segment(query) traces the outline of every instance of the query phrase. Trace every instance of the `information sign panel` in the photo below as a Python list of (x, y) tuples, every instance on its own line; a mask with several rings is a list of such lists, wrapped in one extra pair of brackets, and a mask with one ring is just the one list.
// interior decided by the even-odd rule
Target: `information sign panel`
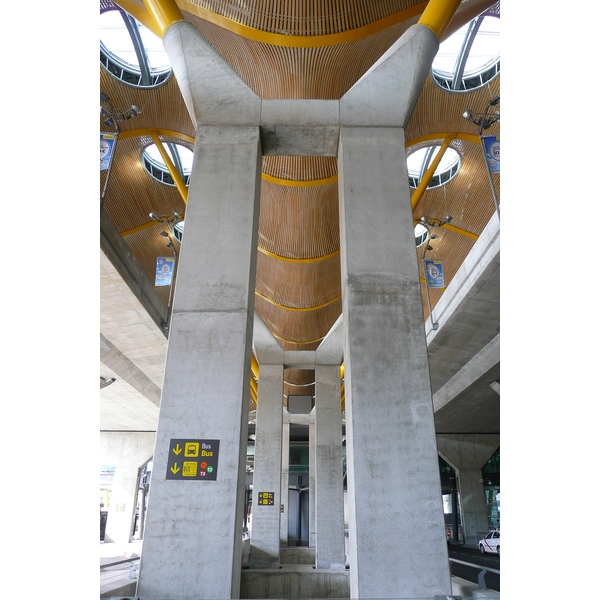
[(261, 505), (274, 505), (274, 493), (272, 492), (259, 492), (258, 497), (258, 504)]
[(166, 480), (217, 480), (219, 440), (209, 439), (170, 439), (169, 454), (166, 475)]

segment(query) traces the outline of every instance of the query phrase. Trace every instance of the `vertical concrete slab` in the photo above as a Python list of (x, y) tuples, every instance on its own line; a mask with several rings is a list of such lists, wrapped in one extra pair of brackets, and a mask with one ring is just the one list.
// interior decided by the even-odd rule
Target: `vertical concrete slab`
[(139, 469), (152, 457), (155, 439), (155, 434), (151, 432), (100, 432), (100, 460), (102, 465), (115, 466), (115, 471), (112, 486), (106, 526), (106, 538), (119, 543), (129, 543), (133, 533), (135, 511), (137, 502)]
[(317, 365), (315, 372), (316, 379), (315, 398), (316, 496), (315, 500), (316, 524), (316, 569), (345, 569), (343, 482), (341, 413), (341, 382), (339, 365)]
[(289, 511), (289, 451), (290, 417), (289, 413), (285, 407), (283, 407), (282, 424), (281, 461), (281, 504), (283, 508), (281, 512), (280, 521), (280, 547), (288, 547)]
[(316, 494), (316, 431), (315, 408), (313, 408), (309, 415), (309, 547), (315, 548), (316, 544), (316, 510), (315, 506)]
[(341, 240), (342, 295), (343, 299), (349, 534), (350, 592), (352, 598), (422, 598), (452, 593), (445, 533), (428, 362), (405, 152), (403, 129), (398, 127), (346, 127), (341, 130), (338, 160)]
[[(240, 127), (200, 126), (197, 130), (193, 165), (186, 214), (186, 228), (181, 248), (155, 448), (153, 475), (138, 584), (136, 595), (149, 599), (174, 598), (181, 600), (239, 597), (241, 564), (246, 450), (260, 187), (261, 151), (258, 127)], [(215, 439), (220, 441), (217, 480), (166, 480), (170, 439)]]
[(485, 464), (498, 448), (500, 444), (500, 434), (438, 434), (437, 439), (438, 451), (446, 461), (454, 467), (457, 473), (461, 512), (461, 521), (466, 545), (476, 546), (480, 538), (479, 533), (488, 531), (488, 523), (484, 489), (481, 470)]
[[(283, 365), (261, 364), (259, 373), (257, 407), (253, 491), (253, 514), (250, 557), (250, 568), (275, 568), (279, 567), (281, 483), (281, 456), (283, 381)], [(260, 493), (265, 494), (273, 493), (273, 504), (260, 504)]]

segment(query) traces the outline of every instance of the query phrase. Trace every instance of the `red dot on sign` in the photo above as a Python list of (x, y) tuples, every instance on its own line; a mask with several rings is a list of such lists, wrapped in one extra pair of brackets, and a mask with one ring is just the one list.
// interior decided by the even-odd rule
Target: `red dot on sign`
[(200, 472), (200, 476), (204, 477), (206, 475), (206, 471), (202, 470)]
[(202, 462), (200, 466), (201, 466), (202, 469), (205, 469), (207, 467), (207, 463), (206, 462)]

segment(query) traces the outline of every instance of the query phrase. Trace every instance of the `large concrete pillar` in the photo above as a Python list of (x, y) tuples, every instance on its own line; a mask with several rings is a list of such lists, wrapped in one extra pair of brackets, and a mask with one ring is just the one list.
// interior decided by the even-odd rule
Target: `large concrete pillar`
[(317, 365), (316, 372), (315, 412), (316, 486), (315, 510), (316, 514), (316, 568), (345, 569), (343, 495), (342, 440), (341, 415), (341, 383), (339, 366)]
[[(154, 465), (137, 595), (151, 600), (163, 598), (190, 599), (239, 597), (242, 543), (246, 450), (255, 284), (257, 237), (261, 175), (261, 147), (258, 127), (200, 125), (196, 132), (194, 157), (173, 307), (154, 459)], [(219, 440), (215, 480), (192, 477), (193, 468), (183, 469), (184, 455), (170, 456), (178, 449), (171, 440)], [(189, 463), (197, 462), (196, 473), (200, 474), (202, 467), (186, 449)], [(167, 466), (168, 458), (177, 459), (177, 467)]]
[(461, 520), (464, 538), (467, 545), (476, 546), (482, 532), (487, 532), (489, 528), (487, 514), (484, 489), (481, 470), (500, 445), (500, 434), (437, 434), (437, 440), (438, 450), (444, 459), (455, 469), (457, 476), (461, 510)]
[(451, 593), (426, 342), (403, 132), (439, 44), (431, 29), (415, 25), (403, 35), (340, 101), (341, 130), (338, 157), (344, 345), (349, 532), (350, 594), (352, 598), (422, 598)]
[(111, 541), (119, 543), (129, 543), (133, 535), (134, 520), (138, 494), (138, 477), (140, 468), (151, 458), (154, 446), (155, 436), (154, 432), (100, 432), (100, 464), (115, 467), (114, 477), (112, 485), (106, 527), (106, 536), (105, 541)]
[(316, 486), (316, 430), (315, 407), (314, 406), (309, 415), (309, 541), (309, 547), (316, 547), (316, 495), (317, 493)]
[(290, 423), (290, 417), (289, 413), (285, 407), (283, 407), (282, 424), (281, 461), (281, 505), (282, 507), (280, 519), (280, 547), (288, 547), (289, 522), (289, 445)]
[(253, 515), (250, 556), (250, 568), (277, 568), (279, 564), (280, 532), (281, 478), (281, 456), (283, 381), (283, 365), (261, 364), (259, 373), (257, 407), (253, 491)]

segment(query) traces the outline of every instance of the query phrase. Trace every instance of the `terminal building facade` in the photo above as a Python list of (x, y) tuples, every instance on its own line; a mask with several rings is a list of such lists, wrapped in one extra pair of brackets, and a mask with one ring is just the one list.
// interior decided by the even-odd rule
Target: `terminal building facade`
[(121, 542), (143, 539), (136, 595), (144, 600), (219, 598), (431, 598), (453, 594), (447, 540), (473, 545), (491, 529), (500, 528), (500, 119), (499, 0), (398, 0), (337, 3), (281, 2), (230, 3), (195, 0), (100, 0), (101, 201), (100, 214), (101, 319), (100, 348), (101, 471), (108, 479), (100, 494), (106, 539)]

